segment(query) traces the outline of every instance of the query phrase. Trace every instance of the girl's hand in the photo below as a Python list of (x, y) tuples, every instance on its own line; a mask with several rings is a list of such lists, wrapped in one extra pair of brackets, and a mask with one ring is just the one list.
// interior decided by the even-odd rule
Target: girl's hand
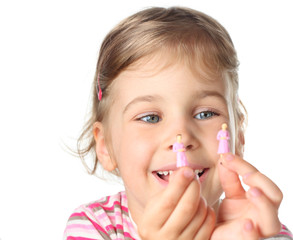
[(138, 225), (138, 229), (141, 239), (172, 239), (176, 240), (197, 239), (209, 239), (215, 226), (215, 212), (209, 207), (208, 207), (206, 202), (200, 195), (200, 183), (194, 179), (195, 175), (193, 170), (187, 167), (183, 167), (173, 173), (166, 189), (155, 196), (150, 200), (146, 207), (142, 217)]
[[(218, 224), (211, 239), (213, 240), (220, 239), (243, 239), (247, 240), (268, 237), (278, 234), (281, 228), (281, 224), (278, 217), (278, 209), (282, 200), (282, 193), (278, 187), (268, 178), (250, 164), (239, 157), (236, 156), (229, 153), (224, 155), (220, 161), (223, 165), (219, 165), (219, 175), (222, 186), (226, 196), (220, 206), (218, 214)], [(239, 174), (242, 178), (244, 183), (250, 187), (249, 191), (245, 191), (239, 178)]]

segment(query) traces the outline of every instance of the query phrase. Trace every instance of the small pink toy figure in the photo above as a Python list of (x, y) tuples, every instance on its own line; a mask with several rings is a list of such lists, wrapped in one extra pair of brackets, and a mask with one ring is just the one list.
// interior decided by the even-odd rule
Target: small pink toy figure
[(230, 152), (229, 145), (229, 141), (228, 141), (230, 138), (229, 132), (227, 130), (227, 125), (228, 124), (224, 123), (222, 125), (222, 130), (219, 131), (217, 135), (217, 140), (219, 140), (218, 155), (219, 153), (222, 158), (222, 154)]
[(177, 140), (173, 145), (173, 152), (176, 152), (177, 154), (177, 165), (178, 169), (180, 167), (188, 166), (188, 163), (187, 158), (185, 152), (186, 150), (182, 142), (181, 143), (182, 135), (180, 134), (178, 134), (176, 138)]

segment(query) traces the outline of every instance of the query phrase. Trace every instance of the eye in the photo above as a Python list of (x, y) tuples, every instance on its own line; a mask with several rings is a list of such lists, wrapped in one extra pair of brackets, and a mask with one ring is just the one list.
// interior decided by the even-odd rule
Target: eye
[(212, 111), (204, 111), (202, 112), (201, 112), (195, 115), (194, 117), (199, 120), (205, 120), (211, 118), (215, 116), (219, 116), (219, 114)]
[(154, 114), (152, 114), (150, 115), (144, 116), (138, 119), (139, 120), (149, 123), (157, 123), (161, 120), (159, 116)]

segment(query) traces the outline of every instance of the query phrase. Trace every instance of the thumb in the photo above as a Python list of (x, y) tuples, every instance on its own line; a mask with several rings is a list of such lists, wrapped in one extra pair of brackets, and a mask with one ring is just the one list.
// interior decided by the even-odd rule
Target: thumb
[(244, 219), (243, 222), (242, 226), (242, 231), (243, 239), (248, 240), (255, 240), (259, 239), (259, 235), (256, 228), (254, 227), (253, 222), (249, 219)]
[(242, 185), (238, 175), (237, 173), (225, 167), (222, 163), (222, 156), (221, 159), (219, 161), (218, 168), (218, 172), (220, 180), (223, 190), (225, 193), (226, 198), (232, 199), (235, 198), (244, 197), (245, 195), (245, 191)]

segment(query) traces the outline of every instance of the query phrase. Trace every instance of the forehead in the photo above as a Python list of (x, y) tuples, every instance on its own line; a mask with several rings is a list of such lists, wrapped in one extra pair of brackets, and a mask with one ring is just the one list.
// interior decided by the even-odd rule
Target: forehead
[[(158, 73), (172, 66), (177, 65), (183, 65), (187, 67), (192, 73), (200, 79), (204, 81), (213, 81), (217, 80), (222, 79), (225, 71), (222, 66), (221, 67), (216, 59), (210, 60), (211, 56), (207, 57), (191, 48), (190, 50), (186, 49), (182, 50), (178, 47), (170, 48), (172, 47), (167, 45), (158, 50), (157, 50), (139, 59), (130, 65), (122, 71), (122, 73), (127, 72), (139, 72), (146, 74), (154, 74)], [(206, 55), (210, 55), (208, 52)]]
[(171, 54), (165, 54), (161, 52), (145, 57), (136, 62), (120, 73), (113, 83), (111, 90), (114, 96), (123, 95), (124, 92), (129, 92), (133, 86), (136, 93), (149, 91), (153, 92), (161, 90), (166, 90), (174, 84), (178, 84), (178, 89), (181, 84), (185, 84), (188, 91), (191, 85), (195, 90), (216, 90), (225, 95), (226, 93), (226, 79), (223, 74), (215, 74), (213, 73), (209, 74), (209, 71), (201, 68), (187, 58), (176, 58)]

